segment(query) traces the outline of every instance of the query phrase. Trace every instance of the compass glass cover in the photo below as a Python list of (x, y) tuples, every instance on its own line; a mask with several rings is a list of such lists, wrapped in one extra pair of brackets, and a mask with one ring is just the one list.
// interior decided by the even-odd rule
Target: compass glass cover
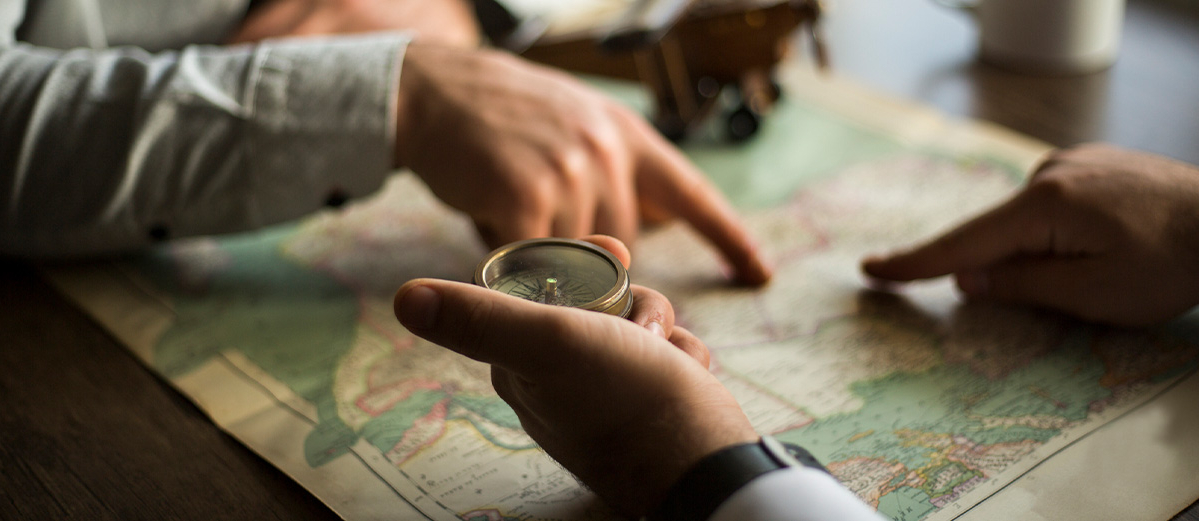
[(618, 274), (615, 267), (606, 259), (595, 253), (579, 248), (561, 245), (542, 245), (534, 247), (514, 250), (490, 265), (484, 274), (484, 279), (489, 288), (523, 299), (555, 305), (574, 307), (583, 307), (607, 295), (618, 284)]

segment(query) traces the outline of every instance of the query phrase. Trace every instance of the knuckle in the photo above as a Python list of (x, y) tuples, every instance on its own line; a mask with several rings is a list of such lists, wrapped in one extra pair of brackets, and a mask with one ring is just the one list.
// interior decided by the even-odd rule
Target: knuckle
[(1034, 198), (1037, 202), (1052, 204), (1065, 207), (1076, 206), (1086, 206), (1088, 201), (1092, 201), (1105, 190), (1110, 190), (1106, 178), (1110, 173), (1092, 166), (1074, 164), (1062, 166), (1045, 172), (1033, 181), (1028, 188), (1029, 196)]
[[(593, 159), (583, 147), (571, 146), (556, 151), (552, 160), (562, 191), (573, 192), (581, 189), (588, 183), (588, 174), (592, 166)], [(549, 188), (554, 188), (551, 184)]]
[(1037, 178), (1027, 189), (1027, 196), (1037, 202), (1053, 204), (1069, 200), (1075, 197), (1078, 187), (1078, 171), (1073, 169), (1058, 169), (1052, 171), (1048, 171), (1043, 175)]
[(602, 125), (590, 132), (588, 136), (589, 145), (599, 159), (606, 162), (613, 164), (617, 163), (622, 157), (626, 156), (625, 152), (626, 148), (624, 134), (618, 126), (614, 125)]
[(628, 168), (641, 144), (646, 141), (645, 133), (641, 127), (648, 126), (640, 117), (632, 115), (630, 111), (621, 106), (612, 106), (605, 110), (602, 118), (597, 118), (597, 122), (589, 127), (584, 137), (586, 145), (597, 161), (602, 162), (606, 173), (611, 174)]

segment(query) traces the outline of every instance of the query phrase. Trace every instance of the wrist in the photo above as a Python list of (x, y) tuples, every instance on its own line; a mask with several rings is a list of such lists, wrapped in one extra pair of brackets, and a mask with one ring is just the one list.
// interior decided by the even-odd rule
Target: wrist
[(639, 446), (629, 447), (626, 441), (624, 449), (613, 449), (613, 453), (630, 455), (633, 459), (609, 460), (593, 469), (592, 475), (604, 477), (592, 486), (610, 505), (629, 517), (636, 518), (645, 515), (662, 502), (671, 488), (690, 469), (707, 457), (729, 447), (757, 442), (759, 437), (747, 421), (743, 424), (719, 427), (688, 428), (674, 421), (670, 428), (674, 435), (670, 442), (664, 443), (658, 437), (650, 447), (643, 443)]
[(807, 450), (795, 445), (782, 443), (769, 436), (763, 436), (757, 441), (738, 444), (717, 451), (703, 458), (691, 467), (674, 483), (660, 503), (645, 516), (645, 521), (675, 521), (708, 519), (718, 507), (749, 483), (769, 473), (786, 468), (803, 466), (828, 472)]

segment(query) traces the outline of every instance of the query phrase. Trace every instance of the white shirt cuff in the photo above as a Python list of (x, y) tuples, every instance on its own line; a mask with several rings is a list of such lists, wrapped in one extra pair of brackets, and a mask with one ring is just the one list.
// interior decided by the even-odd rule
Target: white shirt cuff
[(815, 469), (804, 467), (791, 467), (762, 475), (741, 488), (717, 508), (708, 521), (878, 521), (886, 520), (828, 474)]

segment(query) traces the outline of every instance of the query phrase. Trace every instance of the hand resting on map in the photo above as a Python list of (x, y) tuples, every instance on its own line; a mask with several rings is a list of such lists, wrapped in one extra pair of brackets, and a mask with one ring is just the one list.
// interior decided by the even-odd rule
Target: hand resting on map
[(906, 251), (868, 258), (861, 264), (866, 275), (888, 281), (908, 281), (952, 274), (966, 297), (1029, 304), (1061, 311), (1089, 320), (1120, 325), (1143, 325), (1169, 320), (1199, 304), (1199, 168), (1153, 155), (1102, 145), (1086, 145), (1052, 152), (1034, 172), (1028, 185), (1007, 201), (928, 242)]
[[(498, 394), (513, 407), (525, 430), (553, 457), (619, 511), (636, 518), (655, 506), (680, 476), (704, 456), (725, 447), (759, 440), (736, 400), (708, 370), (708, 348), (687, 330), (673, 325), (673, 311), (669, 302), (657, 292), (634, 285), (635, 308), (629, 320), (599, 313), (533, 303), (471, 285), (431, 279), (417, 279), (405, 284), (395, 295), (395, 313), (400, 322), (413, 333), (476, 360), (492, 364), (492, 382)], [(592, 241), (615, 252), (627, 265), (629, 252), (612, 238), (592, 237)]]

